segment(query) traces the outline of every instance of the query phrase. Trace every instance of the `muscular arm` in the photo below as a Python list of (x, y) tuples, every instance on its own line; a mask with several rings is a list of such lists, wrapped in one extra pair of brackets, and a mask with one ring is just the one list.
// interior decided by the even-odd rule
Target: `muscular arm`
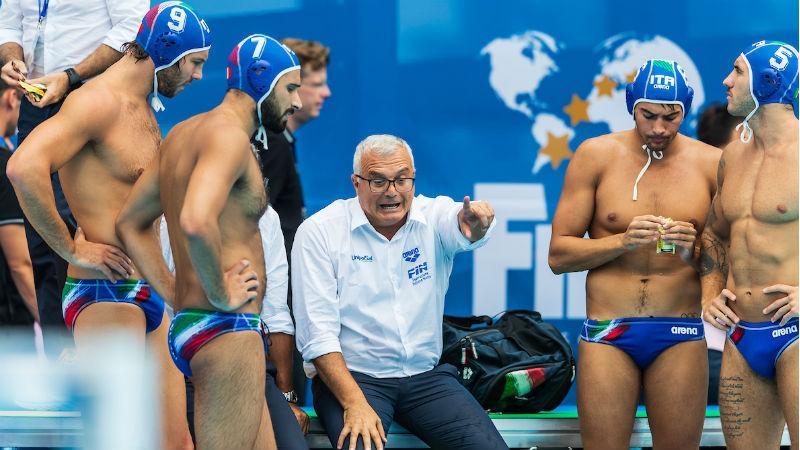
[(189, 180), (182, 209), (180, 215), (180, 227), (186, 235), (188, 248), (193, 266), (212, 305), (226, 311), (235, 309), (242, 305), (231, 305), (226, 288), (221, 259), (221, 232), (219, 226), (219, 219), (234, 183), (244, 174), (250, 154), (250, 142), (241, 130), (230, 131), (218, 130), (200, 153)]
[(566, 173), (561, 196), (553, 220), (548, 262), (553, 272), (557, 274), (594, 269), (616, 258), (627, 251), (623, 243), (622, 234), (613, 235), (597, 239), (587, 239), (583, 237), (588, 229), (594, 214), (595, 206), (595, 194), (599, 176), (599, 160), (590, 153), (600, 151), (595, 143), (589, 140), (579, 147), (570, 163)]
[(0, 247), (9, 267), (12, 279), (26, 306), (29, 310), (36, 321), (39, 322), (39, 318), (32, 265), (28, 250), (24, 226), (20, 224), (9, 224), (0, 226)]
[(163, 213), (160, 200), (159, 169), (159, 161), (157, 156), (138, 179), (116, 220), (116, 232), (124, 244), (128, 255), (132, 258), (136, 266), (150, 285), (169, 303), (173, 303), (175, 281), (162, 256), (159, 235), (159, 224), (158, 219)]
[(707, 308), (712, 300), (717, 297), (725, 287), (729, 268), (727, 256), (727, 251), (729, 244), (730, 225), (724, 217), (721, 206), (721, 196), (723, 188), (725, 165), (725, 154), (720, 159), (717, 174), (717, 183), (716, 192), (714, 196), (705, 228), (701, 236), (700, 249), (700, 259), (699, 263), (701, 282), (703, 309)]
[(10, 159), (7, 168), (7, 174), (13, 185), (20, 204), (27, 218), (46, 243), (65, 260), (72, 263), (74, 259), (75, 244), (66, 225), (60, 217), (57, 210), (50, 175), (65, 165), (96, 137), (113, 114), (107, 106), (107, 102), (95, 102), (89, 95), (76, 95), (66, 102), (58, 114), (35, 128)]

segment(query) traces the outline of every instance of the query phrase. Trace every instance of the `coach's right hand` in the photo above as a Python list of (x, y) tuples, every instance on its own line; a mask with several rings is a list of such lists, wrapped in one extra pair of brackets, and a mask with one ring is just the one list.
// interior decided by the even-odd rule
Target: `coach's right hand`
[(233, 311), (256, 298), (258, 293), (259, 285), (257, 274), (251, 267), (250, 261), (243, 259), (236, 264), (224, 273), (224, 280), (227, 297), (227, 305), (213, 305), (226, 311)]
[(27, 67), (23, 61), (15, 59), (10, 59), (0, 70), (0, 77), (4, 83), (12, 87), (15, 87), (21, 89), (18, 84), (19, 81), (25, 81), (27, 74)]
[(349, 450), (355, 450), (359, 435), (362, 437), (365, 450), (371, 450), (373, 441), (377, 450), (383, 450), (383, 445), (386, 441), (386, 437), (381, 420), (365, 399), (351, 406), (344, 408), (344, 425), (338, 440), (337, 448), (341, 450), (345, 439), (349, 436)]
[(72, 256), (68, 258), (68, 262), (84, 268), (93, 269), (102, 272), (110, 281), (114, 282), (127, 279), (133, 274), (134, 270), (132, 262), (128, 256), (121, 250), (115, 246), (91, 242), (87, 241), (83, 230), (79, 227), (76, 231), (74, 238), (74, 246)]
[(635, 216), (622, 236), (622, 243), (625, 249), (629, 251), (635, 250), (644, 245), (653, 244), (658, 238), (658, 227), (663, 224), (663, 219), (653, 215)]
[(736, 301), (736, 297), (732, 292), (727, 289), (723, 289), (719, 295), (717, 295), (703, 311), (703, 319), (714, 327), (727, 332), (729, 328), (733, 328), (740, 320), (736, 314), (727, 306), (727, 300)]

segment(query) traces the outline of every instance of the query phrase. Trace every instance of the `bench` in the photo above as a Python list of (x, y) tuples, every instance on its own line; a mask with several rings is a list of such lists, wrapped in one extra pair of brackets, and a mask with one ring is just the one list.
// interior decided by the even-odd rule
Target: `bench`
[[(0, 411), (0, 447), (77, 447), (82, 445), (83, 425), (79, 412), (67, 411)], [(554, 411), (535, 414), (490, 414), (491, 418), (510, 448), (565, 448), (581, 446), (580, 434), (576, 408), (572, 406), (561, 406)], [(724, 440), (717, 407), (708, 407), (700, 446), (724, 446)], [(428, 448), (423, 442), (398, 425), (390, 427), (387, 448)], [(637, 412), (631, 442), (631, 447), (645, 447), (653, 445), (645, 412), (641, 407)], [(332, 448), (313, 410), (307, 409), (312, 419), (307, 441), (310, 447), (316, 449), (328, 449)], [(784, 429), (782, 444), (789, 445), (788, 431)]]

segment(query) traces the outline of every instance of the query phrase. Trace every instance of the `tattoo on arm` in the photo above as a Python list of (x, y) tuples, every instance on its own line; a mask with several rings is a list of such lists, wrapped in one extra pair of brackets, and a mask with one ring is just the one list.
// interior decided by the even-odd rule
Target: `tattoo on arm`
[(727, 260), (727, 248), (726, 243), (719, 239), (712, 233), (708, 232), (704, 232), (701, 237), (700, 270), (700, 276), (705, 276), (715, 271), (719, 271), (723, 274), (723, 279), (727, 279), (729, 266)]

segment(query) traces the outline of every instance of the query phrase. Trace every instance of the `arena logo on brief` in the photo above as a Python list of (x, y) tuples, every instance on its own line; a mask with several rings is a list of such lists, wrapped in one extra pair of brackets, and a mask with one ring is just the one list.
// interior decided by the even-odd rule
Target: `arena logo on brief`
[(369, 255), (352, 255), (352, 261), (369, 262), (373, 262), (373, 256)]
[(777, 329), (772, 332), (772, 337), (777, 338), (775, 337), (785, 336), (791, 334), (798, 333), (798, 326), (796, 325), (791, 325), (793, 326)]
[(673, 334), (688, 335), (699, 335), (699, 329), (695, 327), (685, 327), (673, 326), (671, 329), (671, 333)]
[(420, 252), (418, 248), (418, 247), (413, 248), (413, 249), (406, 251), (402, 254), (402, 257), (405, 261), (415, 263), (420, 256)]

